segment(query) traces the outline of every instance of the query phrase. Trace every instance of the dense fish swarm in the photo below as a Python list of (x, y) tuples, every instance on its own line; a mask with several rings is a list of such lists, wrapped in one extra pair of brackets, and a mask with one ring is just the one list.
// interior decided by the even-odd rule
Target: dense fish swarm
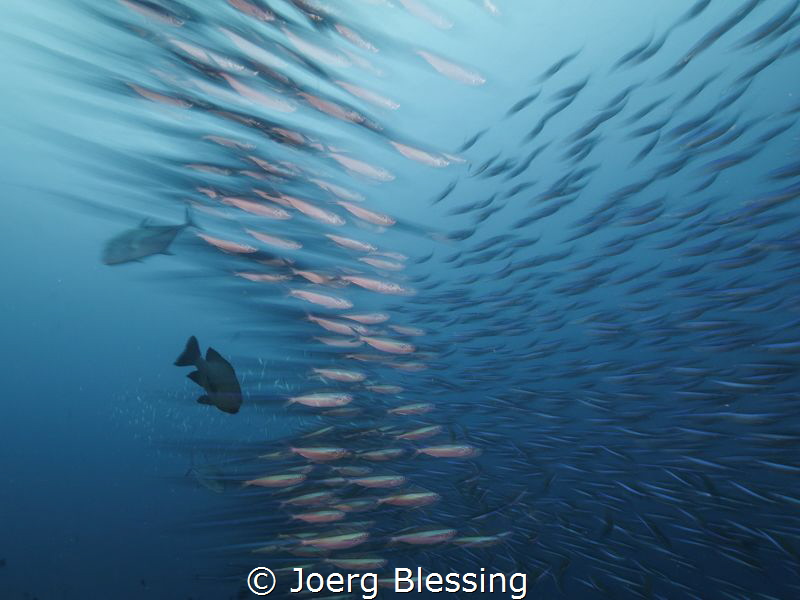
[[(281, 361), (286, 388), (273, 385), (275, 364), (231, 346), (219, 349), (242, 375), (242, 409), (233, 419), (258, 419), (268, 410), (302, 414), (304, 427), (258, 444), (242, 444), (210, 468), (192, 471), (208, 489), (227, 492), (216, 515), (195, 517), (196, 528), (213, 532), (222, 575), (239, 587), (250, 567), (266, 563), (280, 575), (294, 569), (392, 572), (395, 565), (445, 573), (486, 570), (529, 573), (530, 593), (543, 598), (744, 598), (770, 600), (800, 597), (800, 483), (798, 366), (800, 362), (800, 165), (798, 158), (799, 2), (748, 0), (686, 3), (616, 55), (591, 52), (592, 39), (562, 56), (519, 38), (520, 54), (546, 61), (513, 83), (457, 54), (484, 28), (503, 28), (514, 13), (531, 20), (558, 2), (506, 3), (370, 2), (123, 0), (83, 5), (98, 26), (124, 32), (134, 53), (106, 49), (130, 70), (124, 74), (64, 53), (62, 74), (117, 93), (137, 127), (167, 133), (172, 144), (145, 149), (74, 139), (93, 168), (142, 192), (124, 207), (110, 198), (104, 209), (170, 213), (173, 225), (146, 225), (118, 237), (106, 263), (191, 259), (238, 308), (241, 339), (253, 338)], [(430, 81), (464, 113), (464, 127), (445, 142), (424, 116)], [(464, 108), (491, 94), (492, 121), (480, 122)], [(176, 226), (188, 206), (194, 219)]]

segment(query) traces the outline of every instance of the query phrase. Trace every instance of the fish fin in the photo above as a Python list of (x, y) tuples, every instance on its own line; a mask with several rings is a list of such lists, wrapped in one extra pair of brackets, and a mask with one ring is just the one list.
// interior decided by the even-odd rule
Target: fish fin
[(210, 347), (207, 350), (205, 360), (208, 362), (228, 362), (214, 349)]
[(195, 365), (201, 359), (201, 355), (198, 342), (195, 336), (191, 336), (188, 340), (185, 348), (178, 358), (176, 360), (174, 364), (177, 366), (188, 366)]
[(149, 226), (151, 222), (151, 218), (149, 217), (145, 217), (140, 223), (139, 227), (143, 228)]
[(202, 376), (199, 370), (191, 372), (186, 376), (201, 387), (205, 387), (203, 384), (202, 380)]
[(201, 396), (197, 398), (197, 403), (207, 405), (213, 405), (213, 403), (210, 398), (206, 395)]
[(174, 253), (167, 249), (164, 250), (159, 253), (161, 254), (171, 256), (175, 255), (174, 254)]

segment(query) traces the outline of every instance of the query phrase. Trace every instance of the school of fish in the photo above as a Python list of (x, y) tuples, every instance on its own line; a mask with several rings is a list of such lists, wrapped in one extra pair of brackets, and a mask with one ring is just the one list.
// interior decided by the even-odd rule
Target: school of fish
[[(231, 419), (259, 419), (268, 411), (302, 415), (305, 427), (257, 444), (242, 445), (200, 483), (221, 492), (219, 512), (193, 517), (192, 527), (219, 541), (220, 574), (239, 588), (248, 569), (266, 563), (280, 576), (295, 569), (390, 572), (395, 564), (442, 572), (484, 569), (528, 573), (536, 598), (773, 599), (800, 598), (800, 143), (800, 19), (800, 0), (693, 0), (611, 56), (592, 56), (589, 43), (562, 56), (523, 38), (517, 42), (524, 53), (544, 55), (548, 66), (496, 91), (492, 70), (470, 64), (452, 51), (519, 10), (519, 3), (484, 0), (456, 4), (419, 0), (325, 2), (310, 0), (117, 0), (79, 3), (87, 17), (127, 38), (148, 60), (106, 47), (131, 69), (124, 75), (64, 53), (64, 75), (117, 94), (137, 127), (168, 132), (173, 144), (145, 149), (109, 148), (89, 139), (72, 139), (87, 167), (138, 188), (142, 197), (123, 205), (110, 196), (102, 209), (131, 211), (128, 231), (112, 232), (102, 260), (112, 268), (141, 268), (182, 258), (211, 277), (242, 332), (281, 357), (288, 386), (279, 388), (262, 355), (242, 356), (233, 343), (212, 352), (231, 393), (222, 397), (193, 337), (177, 364), (198, 366), (192, 378)], [(491, 93), (497, 119), (458, 133), (453, 147), (426, 133), (424, 83), (413, 106), (406, 101), (408, 71), (459, 98)], [(153, 225), (152, 213), (169, 216), (166, 225)]]

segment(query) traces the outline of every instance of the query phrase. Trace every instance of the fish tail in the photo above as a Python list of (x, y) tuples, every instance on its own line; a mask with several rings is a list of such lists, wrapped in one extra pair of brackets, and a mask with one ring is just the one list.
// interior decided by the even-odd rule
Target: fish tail
[(197, 364), (201, 357), (199, 345), (195, 336), (191, 336), (188, 340), (185, 348), (178, 358), (176, 360), (174, 364), (177, 366), (189, 366)]

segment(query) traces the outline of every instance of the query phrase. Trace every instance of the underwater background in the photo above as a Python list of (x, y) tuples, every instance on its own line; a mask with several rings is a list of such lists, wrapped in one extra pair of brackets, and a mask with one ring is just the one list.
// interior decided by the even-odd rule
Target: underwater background
[[(323, 597), (286, 593), (293, 566), (327, 572), (376, 571), (387, 580), (396, 566), (435, 572), (527, 572), (528, 598), (791, 599), (800, 596), (800, 392), (800, 156), (800, 2), (789, 0), (698, 0), (690, 2), (454, 0), (212, 0), (194, 3), (171, 0), (5, 0), (0, 3), (0, 181), (3, 191), (0, 339), (4, 408), (0, 423), (0, 599), (220, 599), (253, 597), (244, 582), (252, 567), (270, 566), (280, 581), (272, 597)], [(174, 366), (192, 335), (203, 354)]]

